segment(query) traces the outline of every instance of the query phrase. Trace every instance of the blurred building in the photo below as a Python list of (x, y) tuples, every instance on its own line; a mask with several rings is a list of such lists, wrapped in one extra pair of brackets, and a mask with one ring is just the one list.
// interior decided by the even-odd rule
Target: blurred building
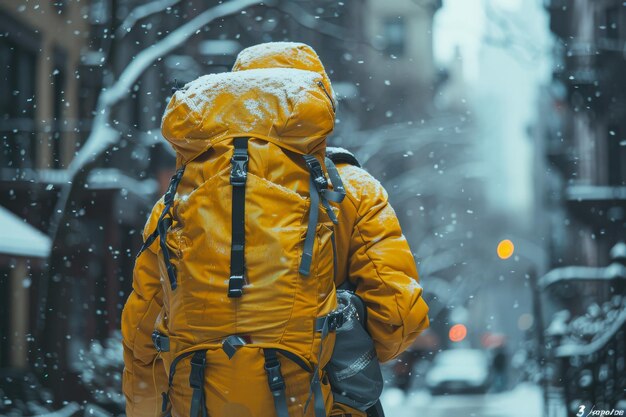
[(545, 153), (557, 179), (553, 188), (547, 193), (558, 194), (567, 211), (568, 223), (551, 227), (569, 230), (569, 236), (554, 243), (552, 247), (554, 266), (575, 263), (600, 266), (609, 263), (609, 251), (617, 242), (624, 239), (626, 219), (626, 87), (626, 59), (623, 52), (626, 41), (626, 10), (621, 1), (595, 2), (591, 1), (571, 2), (552, 0), (548, 6), (551, 17), (550, 27), (557, 39), (555, 50), (555, 71), (549, 92), (551, 99), (550, 125), (545, 135)]
[[(200, 36), (195, 37), (182, 48), (182, 57), (173, 56), (166, 60), (171, 79), (176, 78), (184, 83), (206, 72), (219, 72), (229, 70), (239, 50), (255, 43), (271, 41), (297, 41), (309, 44), (318, 52), (333, 83), (336, 95), (340, 98), (336, 128), (333, 140), (359, 128), (370, 128), (398, 121), (417, 120), (424, 117), (431, 106), (437, 74), (432, 47), (432, 29), (434, 14), (441, 6), (441, 0), (394, 0), (383, 3), (369, 0), (347, 0), (342, 2), (321, 0), (312, 2), (294, 1), (283, 1), (280, 8), (254, 7), (231, 19), (237, 23), (207, 28)], [(191, 0), (174, 7), (175, 13), (190, 18), (199, 14), (206, 6), (206, 2)]]
[[(132, 256), (140, 239), (136, 231), (141, 225), (157, 188), (154, 181), (136, 181), (137, 164), (124, 166), (105, 161), (89, 174), (86, 189), (77, 191), (59, 238), (50, 242), (50, 221), (59, 192), (69, 182), (68, 169), (77, 150), (89, 133), (98, 94), (103, 85), (108, 58), (106, 46), (93, 40), (103, 38), (99, 30), (99, 3), (64, 1), (32, 3), (9, 1), (0, 4), (0, 78), (5, 86), (0, 94), (0, 130), (2, 145), (0, 152), (0, 204), (6, 231), (12, 235), (3, 238), (8, 247), (0, 249), (0, 292), (3, 296), (3, 318), (0, 322), (0, 381), (5, 395), (11, 395), (4, 402), (26, 397), (44, 402), (50, 398), (32, 394), (33, 379), (26, 372), (35, 371), (43, 382), (57, 392), (59, 398), (87, 398), (89, 389), (83, 386), (76, 376), (81, 370), (81, 359), (92, 342), (105, 338), (119, 327), (119, 312), (130, 284), (120, 276), (129, 276), (132, 266)], [(33, 414), (26, 402), (13, 403), (22, 414)], [(16, 382), (6, 391), (9, 379)]]
[(548, 214), (546, 225), (552, 270), (539, 281), (548, 305), (547, 353), (548, 411), (550, 416), (558, 415), (558, 402), (566, 405), (571, 413), (578, 409), (578, 404), (595, 405), (598, 409), (615, 407), (626, 386), (626, 304), (623, 297), (626, 278), (624, 259), (626, 232), (626, 76), (626, 8), (621, 1), (576, 1), (553, 0), (545, 2), (550, 15), (550, 28), (556, 38), (554, 58), (556, 63), (551, 84), (545, 90), (541, 106), (543, 117), (538, 144), (546, 163), (538, 174), (542, 178), (543, 202)]
[[(49, 2), (38, 5), (15, 1), (0, 3), (0, 79), (4, 86), (0, 95), (0, 133), (2, 140), (0, 155), (0, 210), (8, 209), (5, 217), (14, 218), (15, 228), (8, 228), (17, 234), (11, 237), (10, 246), (18, 245), (19, 239), (23, 239), (21, 254), (16, 254), (3, 249), (3, 257), (10, 257), (0, 268), (0, 293), (15, 294), (21, 281), (30, 282), (19, 290), (20, 306), (10, 302), (10, 314), (16, 320), (2, 321), (0, 351), (5, 352), (19, 345), (23, 350), (20, 361), (13, 355), (0, 355), (0, 367), (25, 367), (34, 360), (33, 346), (26, 346), (26, 340), (32, 340), (37, 331), (42, 280), (33, 269), (25, 269), (23, 264), (37, 260), (41, 271), (42, 265), (41, 258), (48, 258), (50, 242), (46, 253), (39, 253), (37, 240), (45, 238), (47, 223), (51, 210), (51, 201), (54, 197), (53, 184), (43, 179), (52, 177), (68, 164), (79, 141), (77, 130), (83, 106), (79, 105), (83, 82), (76, 74), (81, 62), (80, 52), (85, 43), (85, 35), (88, 25), (82, 17), (84, 7), (64, 2)], [(23, 323), (17, 330), (14, 321)]]
[[(119, 392), (117, 373), (108, 371), (110, 366), (88, 358), (107, 357), (100, 349), (119, 327), (119, 315), (130, 290), (135, 253), (141, 243), (141, 231), (151, 205), (164, 190), (173, 171), (174, 157), (161, 142), (160, 119), (172, 89), (206, 73), (229, 71), (239, 50), (262, 41), (304, 41), (319, 51), (340, 101), (335, 139), (367, 124), (379, 125), (398, 119), (411, 119), (428, 107), (429, 89), (435, 74), (431, 48), (432, 15), (439, 5), (439, 1), (394, 1), (382, 10), (377, 2), (360, 0), (302, 2), (294, 0), (280, 2), (280, 7), (255, 6), (212, 22), (171, 53), (151, 65), (112, 112), (110, 123), (119, 136), (115, 147), (110, 148), (86, 174), (85, 186), (72, 189), (70, 204), (55, 239), (50, 239), (55, 206), (62, 190), (67, 187), (74, 155), (90, 135), (100, 90), (110, 87), (137, 55), (219, 2), (194, 0), (146, 3), (138, 0), (110, 0), (31, 2), (8, 0), (0, 3), (0, 79), (6, 88), (0, 89), (0, 213), (7, 230), (23, 238), (16, 254), (17, 240), (0, 247), (0, 290), (3, 314), (0, 323), (0, 390), (5, 398), (0, 405), (0, 415), (10, 411), (28, 415), (42, 411), (35, 406), (53, 403), (49, 394), (32, 397), (33, 376), (24, 376), (31, 371), (53, 392), (55, 401), (88, 400), (117, 413), (123, 404), (117, 396), (102, 393)], [(390, 107), (401, 96), (399, 109)], [(88, 375), (101, 377), (97, 384)]]
[(4, 86), (9, 86), (0, 97), (0, 130), (3, 136), (2, 150), (0, 154), (3, 180), (12, 179), (13, 170), (59, 168), (69, 163), (77, 142), (76, 123), (80, 118), (79, 91), (83, 84), (75, 72), (80, 65), (80, 52), (86, 41), (85, 35), (88, 29), (88, 22), (81, 17), (86, 7), (70, 2), (47, 2), (37, 6), (16, 1), (0, 4), (0, 76)]
[(389, 1), (367, 1), (363, 15), (365, 40), (364, 59), (358, 60), (357, 64), (361, 66), (362, 76), (359, 81), (363, 87), (365, 120), (368, 127), (398, 121), (418, 120), (423, 118), (432, 105), (438, 72), (434, 62), (432, 29), (435, 12), (442, 6), (441, 0), (391, 0)]

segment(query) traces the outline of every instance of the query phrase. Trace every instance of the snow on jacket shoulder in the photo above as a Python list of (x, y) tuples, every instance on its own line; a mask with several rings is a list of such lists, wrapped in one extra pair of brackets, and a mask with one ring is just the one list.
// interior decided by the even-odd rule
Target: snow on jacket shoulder
[(407, 241), (401, 230), (396, 214), (388, 201), (387, 193), (379, 182), (364, 170), (350, 164), (339, 164), (338, 169), (348, 196), (341, 205), (341, 215), (337, 233), (339, 275), (336, 280), (338, 287), (347, 279), (356, 288), (356, 292), (364, 301), (367, 307), (368, 329), (374, 340), (379, 359), (384, 362), (395, 357), (403, 351), (414, 341), (418, 334), (429, 326), (428, 307), (422, 297), (422, 288), (419, 283), (415, 262)]

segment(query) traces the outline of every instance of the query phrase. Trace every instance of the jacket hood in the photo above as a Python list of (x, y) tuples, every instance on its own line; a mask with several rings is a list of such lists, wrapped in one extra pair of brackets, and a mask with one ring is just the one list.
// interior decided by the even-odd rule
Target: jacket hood
[(271, 68), (289, 68), (305, 70), (316, 72), (321, 76), (324, 87), (334, 101), (334, 94), (331, 83), (322, 63), (317, 54), (310, 46), (303, 43), (289, 42), (270, 42), (252, 46), (245, 49), (240, 52), (232, 69), (233, 72), (238, 71), (254, 69)]
[(325, 138), (332, 132), (334, 125), (333, 104), (325, 87), (325, 73), (289, 67), (273, 67), (242, 70), (226, 73), (205, 75), (187, 84), (173, 95), (165, 111), (162, 121), (162, 133), (179, 155), (182, 163), (187, 163), (219, 142), (231, 138), (241, 136), (256, 137), (276, 144), (286, 149), (303, 154), (323, 152), (325, 148)]

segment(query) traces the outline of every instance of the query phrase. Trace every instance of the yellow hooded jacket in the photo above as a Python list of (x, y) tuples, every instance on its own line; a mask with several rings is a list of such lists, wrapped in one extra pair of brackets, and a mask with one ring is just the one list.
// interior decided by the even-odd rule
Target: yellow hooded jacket
[[(265, 173), (266, 178), (295, 189), (303, 185), (290, 183), (289, 172), (294, 166), (281, 149), (300, 154), (324, 155), (326, 138), (333, 130), (335, 109), (332, 87), (319, 58), (308, 45), (282, 42), (257, 45), (240, 53), (231, 73), (204, 76), (188, 85), (173, 96), (163, 117), (162, 133), (177, 152), (177, 166), (186, 165), (185, 175), (179, 187), (174, 207), (184, 223), (186, 209), (183, 204), (186, 196), (231, 163), (227, 139), (246, 135), (263, 140), (251, 139), (251, 168)], [(382, 186), (363, 169), (347, 164), (337, 164), (347, 194), (339, 209), (339, 224), (335, 226), (338, 272), (334, 282), (337, 287), (348, 279), (367, 306), (368, 329), (374, 340), (379, 359), (384, 362), (396, 357), (410, 345), (419, 333), (428, 327), (428, 308), (423, 299), (413, 256)], [(156, 329), (170, 335), (179, 352), (189, 350), (211, 338), (210, 331), (201, 329), (204, 309), (179, 300), (172, 293), (157, 255), (159, 246), (155, 243), (137, 259), (134, 271), (133, 290), (121, 314), (125, 364), (123, 386), (129, 417), (160, 415), (162, 392), (166, 392), (170, 358), (156, 352), (150, 335)], [(174, 232), (167, 242), (178, 250), (205, 243), (199, 233), (187, 230), (185, 235)], [(263, 413), (226, 406), (208, 413), (213, 417), (229, 416), (254, 417), (274, 416), (273, 407)], [(208, 388), (207, 403), (222, 390), (227, 391), (238, 384), (249, 382), (254, 376), (231, 376)], [(189, 386), (173, 386), (172, 412), (188, 413), (189, 405), (173, 402), (190, 402)], [(326, 404), (331, 416), (364, 414), (333, 402), (327, 387)], [(164, 206), (162, 198), (155, 206), (144, 231), (144, 238), (152, 231)], [(214, 238), (224, 234), (224, 246), (228, 245), (230, 230), (215, 230)], [(203, 268), (207, 261), (198, 259), (196, 265), (178, 265), (187, 268)], [(230, 194), (216, 197), (217, 203), (230, 201)], [(260, 201), (259, 209), (271, 207), (271, 201)], [(330, 299), (325, 302), (327, 311), (334, 307)], [(228, 262), (211, 267), (228, 269)], [(182, 225), (173, 224), (172, 229), (182, 230)], [(258, 381), (265, 380), (261, 368)], [(288, 365), (285, 378), (290, 385)]]

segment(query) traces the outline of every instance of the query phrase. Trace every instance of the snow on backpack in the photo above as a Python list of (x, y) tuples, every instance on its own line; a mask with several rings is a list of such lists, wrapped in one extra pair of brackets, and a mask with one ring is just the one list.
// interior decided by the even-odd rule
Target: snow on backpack
[[(152, 336), (154, 345), (167, 370), (168, 384), (163, 396), (163, 411), (194, 417), (267, 416), (273, 409), (277, 417), (326, 416), (332, 408), (331, 375), (349, 366), (351, 374), (374, 360), (351, 362), (350, 352), (331, 363), (335, 341), (346, 311), (339, 309), (334, 280), (337, 268), (334, 229), (345, 190), (333, 161), (325, 156), (325, 140), (334, 126), (334, 104), (319, 73), (294, 69), (275, 68), (206, 75), (175, 92), (162, 119), (162, 133), (177, 152), (177, 169), (163, 198), (157, 202), (143, 232), (144, 243), (138, 256), (149, 250), (156, 260), (162, 288), (162, 307)], [(348, 378), (341, 384), (341, 391), (355, 381), (362, 385), (377, 374), (370, 373), (364, 378)], [(351, 397), (355, 404), (368, 405), (373, 398)], [(363, 352), (369, 356), (371, 350), (367, 342)]]
[[(320, 370), (328, 361), (333, 349), (333, 338), (327, 337), (341, 325), (342, 315), (334, 311), (336, 304), (334, 281), (335, 257), (333, 225), (338, 219), (329, 202), (341, 202), (345, 195), (338, 172), (330, 159), (312, 155), (290, 155), (291, 180), (308, 185), (309, 199), (264, 178), (263, 172), (249, 171), (249, 143), (254, 141), (257, 146), (276, 146), (255, 138), (236, 137), (227, 146), (232, 148), (229, 168), (224, 167), (189, 193), (175, 198), (178, 185), (186, 180), (186, 166), (177, 170), (161, 203), (162, 207), (152, 233), (147, 236), (140, 254), (158, 240), (157, 254), (165, 281), (164, 302), (167, 306), (167, 333), (157, 329), (153, 334), (154, 344), (169, 364), (169, 389), (176, 391), (177, 369), (183, 361), (189, 361), (190, 370), (188, 385), (192, 392), (189, 412), (191, 417), (211, 415), (205, 407), (205, 373), (208, 381), (224, 379), (238, 373), (242, 376), (259, 373), (250, 371), (253, 366), (265, 371), (266, 381), (278, 417), (289, 417), (289, 398), (297, 398), (306, 411), (310, 399), (316, 417), (326, 416), (326, 407), (321, 389)], [(193, 333), (196, 326), (203, 329), (195, 338), (199, 344), (179, 350), (171, 335), (181, 332)], [(251, 377), (249, 384), (240, 388), (249, 395), (260, 395), (263, 391)], [(280, 370), (285, 358), (299, 369), (286, 378)], [(185, 316), (180, 329), (172, 318), (181, 314)], [(291, 386), (300, 388), (288, 397), (286, 391)], [(165, 393), (164, 409), (170, 394)]]

